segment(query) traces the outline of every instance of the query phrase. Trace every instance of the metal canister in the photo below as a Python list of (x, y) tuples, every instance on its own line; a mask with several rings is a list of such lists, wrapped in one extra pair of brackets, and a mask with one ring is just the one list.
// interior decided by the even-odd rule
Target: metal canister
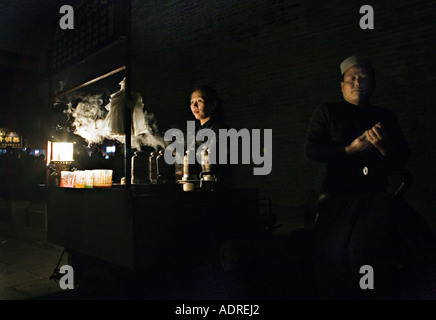
[(164, 154), (165, 150), (160, 150), (158, 156), (156, 157), (157, 175), (157, 183), (162, 184), (166, 184), (175, 183), (175, 170), (174, 165), (172, 165), (168, 164), (165, 160)]
[(185, 155), (184, 157), (183, 172), (183, 176), (185, 179), (186, 180), (198, 180), (199, 170), (197, 163), (189, 163), (190, 152), (192, 151), (188, 150)]
[(201, 176), (201, 180), (213, 180), (213, 175), (211, 171), (211, 165), (209, 159), (209, 150), (206, 148), (201, 151), (201, 171), (202, 175)]
[(210, 171), (210, 167), (209, 156), (208, 150), (209, 149), (205, 148), (201, 151), (201, 166), (202, 172), (206, 172)]
[(158, 153), (159, 152), (151, 152), (149, 158), (149, 177), (150, 183), (155, 184), (157, 183), (157, 167), (156, 160)]
[(198, 171), (199, 171), (197, 166), (196, 163), (190, 164), (189, 161), (190, 150), (187, 150), (185, 156), (184, 155), (183, 170), (183, 174), (182, 181), (185, 181), (183, 185), (183, 190), (186, 191), (191, 191), (195, 190), (196, 186), (196, 182), (193, 181), (198, 180)]
[(141, 184), (150, 183), (149, 166), (149, 158), (146, 152), (142, 151), (136, 151), (133, 156), (132, 159), (132, 164), (131, 168), (132, 176), (131, 178), (132, 184)]

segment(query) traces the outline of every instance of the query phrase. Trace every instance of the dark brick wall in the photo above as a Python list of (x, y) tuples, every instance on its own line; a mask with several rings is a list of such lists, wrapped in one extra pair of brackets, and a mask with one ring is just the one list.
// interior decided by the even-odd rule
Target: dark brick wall
[[(373, 102), (396, 111), (413, 154), (408, 166), (415, 176), (415, 182), (408, 195), (411, 200), (425, 202), (434, 196), (436, 130), (434, 94), (435, 75), (434, 52), (436, 1), (334, 1), (224, 0), (190, 1), (135, 0), (133, 4), (132, 51), (133, 89), (143, 95), (146, 108), (155, 115), (159, 129), (163, 132), (172, 127), (185, 128), (187, 119), (191, 119), (188, 102), (189, 88), (200, 83), (206, 83), (216, 88), (224, 101), (228, 125), (237, 128), (271, 128), (273, 132), (273, 170), (269, 176), (252, 176), (252, 165), (239, 165), (234, 172), (237, 186), (258, 186), (262, 193), (273, 200), (275, 210), (285, 217), (301, 217), (301, 208), (313, 192), (317, 193), (317, 166), (303, 159), (303, 146), (306, 128), (314, 108), (325, 101), (340, 99), (339, 64), (344, 58), (356, 52), (370, 55), (378, 76)], [(375, 13), (375, 30), (361, 30), (359, 8), (365, 4), (372, 5)]]

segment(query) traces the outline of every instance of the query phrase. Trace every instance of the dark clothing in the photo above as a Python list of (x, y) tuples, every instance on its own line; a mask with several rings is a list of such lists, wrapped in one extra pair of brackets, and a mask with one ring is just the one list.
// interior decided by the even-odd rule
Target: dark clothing
[(217, 139), (218, 137), (219, 129), (228, 129), (228, 127), (222, 122), (218, 120), (216, 120), (212, 118), (212, 119), (209, 120), (202, 125), (197, 120), (196, 125), (196, 132), (197, 132), (202, 129), (210, 129), (214, 131), (216, 135)]
[[(314, 112), (308, 128), (305, 146), (305, 158), (319, 163), (320, 168), (321, 188), (323, 192), (330, 195), (343, 194), (357, 194), (370, 190), (374, 192), (384, 190), (388, 184), (387, 177), (389, 173), (403, 167), (410, 156), (410, 152), (395, 115), (390, 111), (384, 108), (371, 105), (365, 106), (355, 106), (345, 101), (339, 102), (327, 103), (317, 108)], [(345, 149), (352, 141), (379, 122), (383, 125), (385, 131), (393, 140), (394, 146), (391, 153), (385, 157), (374, 147), (364, 153), (351, 157), (346, 154)]]
[[(397, 290), (396, 285), (400, 285), (398, 267), (400, 260), (400, 239), (393, 218), (389, 209), (389, 195), (382, 192), (377, 194), (348, 195), (340, 197), (328, 197), (319, 212), (318, 220), (315, 228), (314, 267), (320, 298), (333, 299), (379, 298), (393, 297)], [(362, 290), (359, 284), (359, 279), (363, 276), (360, 272), (362, 266), (371, 266), (376, 276), (375, 285), (376, 290)]]
[[(346, 298), (364, 297), (369, 293), (374, 297), (388, 297), (396, 291), (395, 285), (398, 281), (397, 268), (399, 261), (400, 239), (390, 207), (390, 195), (385, 191), (388, 186), (388, 175), (402, 168), (410, 157), (410, 152), (395, 115), (387, 109), (369, 104), (365, 106), (356, 106), (345, 101), (324, 104), (315, 110), (309, 125), (305, 145), (305, 158), (319, 163), (322, 193), (328, 196), (318, 205), (318, 219), (315, 227), (314, 248), (314, 265), (321, 298)], [(354, 155), (347, 155), (345, 149), (351, 142), (378, 123), (380, 122), (392, 146), (388, 156), (383, 156), (378, 149), (374, 147)], [(363, 265), (368, 265), (375, 269), (377, 290), (362, 290), (358, 280), (363, 276), (359, 271)]]
[[(219, 188), (226, 187), (224, 188), (231, 187), (233, 184), (231, 174), (230, 158), (229, 147), (227, 147), (227, 150), (220, 150), (219, 145), (219, 129), (228, 129), (228, 127), (222, 122), (216, 119), (212, 118), (202, 125), (197, 121), (196, 124), (196, 130), (195, 135), (202, 129), (208, 129), (212, 130), (215, 134), (215, 141), (211, 141), (207, 138), (205, 138), (205, 141), (196, 141), (196, 149), (202, 145), (206, 143), (207, 149), (216, 148), (216, 164), (211, 164), (211, 171), (215, 172), (215, 174), (217, 181), (217, 187)], [(219, 158), (220, 152), (226, 152), (227, 164), (219, 164)]]

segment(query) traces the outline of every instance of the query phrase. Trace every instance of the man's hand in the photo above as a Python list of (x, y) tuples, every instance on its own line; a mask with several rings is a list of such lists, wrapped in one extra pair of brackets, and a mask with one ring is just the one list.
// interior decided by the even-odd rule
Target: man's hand
[(367, 132), (364, 132), (363, 134), (351, 142), (351, 144), (345, 148), (346, 154), (351, 155), (362, 152), (372, 147), (374, 145), (369, 141), (367, 139)]
[(386, 135), (384, 130), (381, 124), (379, 123), (378, 123), (370, 129), (366, 131), (365, 132), (366, 139), (374, 146), (379, 150), (382, 155), (386, 156), (388, 153), (386, 139)]

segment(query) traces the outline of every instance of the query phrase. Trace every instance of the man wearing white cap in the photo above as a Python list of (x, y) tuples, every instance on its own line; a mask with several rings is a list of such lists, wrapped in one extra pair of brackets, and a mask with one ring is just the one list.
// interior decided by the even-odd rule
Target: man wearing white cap
[(364, 293), (386, 294), (379, 289), (389, 287), (392, 283), (390, 276), (394, 274), (391, 268), (397, 263), (389, 253), (395, 252), (398, 243), (394, 235), (395, 231), (387, 207), (387, 198), (388, 176), (391, 172), (403, 167), (410, 156), (410, 151), (404, 138), (396, 117), (390, 110), (370, 104), (370, 98), (374, 89), (375, 75), (369, 61), (356, 56), (349, 56), (340, 65), (342, 80), (340, 84), (343, 100), (323, 104), (314, 111), (308, 128), (304, 150), (306, 159), (317, 162), (320, 169), (322, 200), (319, 205), (316, 227), (317, 234), (315, 255), (317, 278), (322, 297), (341, 298), (350, 298), (353, 292), (362, 293), (358, 279), (363, 276), (358, 272), (362, 265), (371, 265), (376, 275), (376, 290), (368, 290)]

